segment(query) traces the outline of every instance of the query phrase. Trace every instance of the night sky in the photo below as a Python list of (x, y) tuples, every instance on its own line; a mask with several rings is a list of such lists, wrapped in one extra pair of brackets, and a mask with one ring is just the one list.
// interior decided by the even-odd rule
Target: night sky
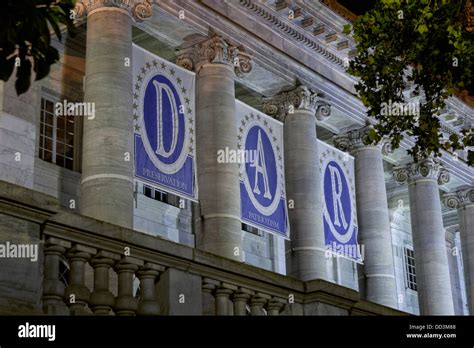
[(374, 6), (377, 0), (338, 0), (339, 3), (344, 6), (352, 12), (357, 15), (360, 15), (364, 13), (370, 9)]

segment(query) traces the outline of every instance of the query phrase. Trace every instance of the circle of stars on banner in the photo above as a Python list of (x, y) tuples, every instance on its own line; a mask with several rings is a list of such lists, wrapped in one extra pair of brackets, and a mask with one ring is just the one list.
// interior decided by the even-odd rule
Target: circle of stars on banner
[(154, 75), (160, 73), (164, 75), (178, 86), (178, 92), (184, 102), (184, 109), (186, 126), (188, 127), (189, 141), (188, 153), (194, 153), (194, 128), (191, 105), (191, 99), (189, 98), (188, 91), (183, 85), (183, 81), (180, 77), (176, 77), (176, 71), (174, 66), (170, 66), (164, 62), (160, 62), (156, 60), (146, 62), (140, 69), (140, 73), (136, 75), (136, 80), (134, 84), (133, 103), (132, 107), (133, 113), (134, 133), (141, 133), (140, 118), (144, 117), (143, 116), (140, 109), (140, 104), (141, 90), (150, 73)]
[[(336, 159), (338, 160), (338, 164), (341, 165), (343, 170), (346, 175), (346, 178), (349, 184), (350, 190), (351, 202), (351, 206), (352, 212), (357, 212), (356, 211), (355, 189), (353, 180), (350, 172), (348, 166), (349, 158), (347, 154), (344, 156), (337, 152), (333, 149), (327, 149), (321, 153), (320, 160), (320, 167), (321, 175), (323, 175), (326, 168), (326, 164), (330, 161)], [(357, 214), (353, 213), (351, 217), (353, 223), (356, 225), (356, 215)], [(324, 196), (324, 190), (323, 193)]]
[[(239, 125), (238, 134), (238, 142), (237, 146), (238, 150), (245, 150), (245, 139), (244, 138), (245, 130), (251, 125), (257, 124), (265, 129), (267, 136), (269, 136), (271, 142), (275, 151), (276, 149), (276, 166), (279, 171), (280, 175), (281, 190), (280, 195), (281, 197), (285, 197), (285, 188), (284, 175), (283, 160), (280, 147), (277, 143), (278, 139), (275, 135), (273, 129), (266, 118), (258, 114), (255, 114), (251, 112), (251, 113), (245, 115), (241, 121)], [(239, 163), (239, 180), (242, 181), (244, 180), (245, 163)]]

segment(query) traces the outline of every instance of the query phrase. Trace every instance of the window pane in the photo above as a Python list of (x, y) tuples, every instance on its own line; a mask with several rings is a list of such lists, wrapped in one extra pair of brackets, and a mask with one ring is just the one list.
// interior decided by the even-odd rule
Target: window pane
[(53, 138), (53, 128), (47, 125), (45, 125), (44, 130), (44, 134), (46, 137)]
[(73, 164), (73, 160), (71, 159), (66, 158), (65, 162), (66, 160), (65, 166), (66, 168), (72, 170), (74, 169)]
[(63, 116), (58, 116), (57, 119), (57, 125), (58, 129), (64, 130), (65, 129), (66, 121), (65, 117)]
[(143, 189), (144, 195), (150, 198), (152, 197), (152, 191), (151, 187), (145, 186), (144, 184)]
[(67, 132), (69, 132), (73, 134), (74, 134), (74, 119), (70, 117), (69, 117), (67, 121)]
[(66, 157), (68, 157), (72, 159), (74, 156), (74, 148), (71, 146), (66, 146), (66, 154), (65, 152)]
[(46, 111), (51, 112), (49, 113), (53, 113), (54, 106), (53, 102), (52, 102), (48, 100), (46, 100), (45, 107)]
[(65, 165), (64, 157), (60, 156), (57, 156), (56, 159), (56, 164), (62, 167), (66, 166)]
[(74, 135), (68, 132), (67, 134), (66, 132), (66, 138), (65, 140), (66, 144), (73, 146), (74, 144)]
[(57, 141), (64, 142), (65, 142), (65, 134), (64, 130), (58, 128), (57, 133)]
[(56, 154), (59, 155), (65, 155), (65, 145), (63, 143), (59, 142), (57, 142), (56, 147)]
[(48, 113), (46, 113), (45, 116), (45, 123), (50, 125), (53, 126), (53, 115)]
[(45, 138), (44, 148), (50, 151), (52, 151), (53, 147), (52, 146), (52, 140), (48, 138)]
[(52, 162), (52, 152), (45, 150), (44, 151), (43, 160), (47, 161), (48, 162)]

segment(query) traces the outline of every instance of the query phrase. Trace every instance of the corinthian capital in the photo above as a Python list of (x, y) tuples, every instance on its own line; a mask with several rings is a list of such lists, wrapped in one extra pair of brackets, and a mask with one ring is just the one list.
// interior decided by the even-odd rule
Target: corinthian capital
[(225, 64), (234, 66), (235, 75), (242, 77), (252, 69), (251, 60), (251, 55), (243, 51), (242, 49), (230, 44), (220, 36), (214, 33), (212, 33), (210, 37), (183, 50), (179, 56), (177, 57), (176, 64), (190, 70), (199, 71), (203, 64)]
[(153, 0), (78, 0), (75, 6), (74, 10), (76, 17), (80, 17), (84, 15), (92, 13), (95, 10), (103, 8), (117, 8), (125, 10), (129, 12), (132, 17), (137, 21), (141, 21), (145, 20), (150, 17), (151, 17), (152, 13)]
[(348, 151), (354, 154), (361, 148), (368, 146), (375, 146), (381, 149), (382, 152), (385, 156), (392, 152), (392, 149), (389, 140), (384, 138), (376, 144), (372, 144), (372, 141), (369, 134), (373, 128), (372, 124), (355, 130), (349, 131), (344, 134), (334, 136), (334, 146), (339, 149), (343, 151)]
[(277, 94), (279, 95), (264, 99), (263, 108), (264, 112), (282, 121), (284, 121), (287, 115), (292, 114), (298, 111), (307, 111), (313, 113), (319, 121), (329, 117), (331, 105), (328, 100), (325, 99), (316, 93), (307, 88), (306, 86), (301, 85), (290, 91)]
[(469, 188), (461, 189), (454, 192), (443, 194), (443, 202), (446, 207), (450, 209), (456, 209), (464, 207), (468, 205), (474, 204), (474, 188)]
[(415, 163), (411, 163), (403, 167), (395, 167), (393, 170), (394, 179), (398, 182), (403, 184), (408, 181), (411, 182), (426, 178), (427, 179), (432, 179), (437, 180), (438, 184), (441, 185), (448, 183), (450, 179), (449, 173), (446, 169), (442, 167), (438, 159), (432, 157), (428, 157)]

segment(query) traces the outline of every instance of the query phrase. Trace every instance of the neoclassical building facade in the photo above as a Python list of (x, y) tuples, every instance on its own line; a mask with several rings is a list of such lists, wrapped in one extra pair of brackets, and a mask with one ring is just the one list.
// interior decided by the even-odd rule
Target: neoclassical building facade
[[(341, 31), (352, 15), (335, 1), (269, 0), (78, 0), (74, 12), (78, 34), (53, 43), (61, 57), (47, 78), (33, 84), (27, 94), (16, 96), (13, 79), (0, 85), (0, 314), (187, 315), (473, 315), (474, 307), (474, 171), (466, 163), (466, 154), (461, 151), (414, 163), (407, 152), (414, 140), (406, 137), (395, 151), (385, 142), (368, 146), (367, 134), (372, 124), (354, 90), (355, 79), (346, 73), (345, 66), (355, 53), (355, 43)], [(219, 151), (239, 151), (249, 123), (254, 122), (270, 132), (268, 145), (263, 134), (255, 132), (256, 156), (263, 156), (258, 147), (273, 146), (279, 194), (274, 204), (283, 221), (245, 220), (243, 211), (248, 208), (250, 216), (257, 216), (242, 198), (246, 183), (238, 162), (217, 160)], [(141, 147), (163, 158), (179, 146), (181, 125), (185, 130), (186, 154), (182, 159), (192, 176), (154, 175)], [(345, 224), (348, 213), (356, 223), (355, 244), (363, 250), (361, 259), (327, 253), (327, 228), (333, 232)], [(446, 137), (472, 125), (474, 105), (453, 96), (439, 119)], [(248, 164), (256, 172), (250, 190), (268, 198), (278, 195), (272, 191), (273, 179), (266, 177), (265, 161)], [(328, 183), (320, 165), (338, 157), (341, 172), (331, 169)], [(155, 142), (146, 138), (149, 121), (159, 135), (167, 126), (172, 132)], [(170, 108), (172, 117), (148, 120), (147, 104), (157, 115)], [(345, 181), (353, 207), (342, 206)], [(167, 78), (157, 78), (151, 71), (162, 71)], [(154, 90), (158, 99), (147, 102)], [(183, 100), (173, 109), (172, 100)], [(241, 110), (249, 110), (239, 122)]]

